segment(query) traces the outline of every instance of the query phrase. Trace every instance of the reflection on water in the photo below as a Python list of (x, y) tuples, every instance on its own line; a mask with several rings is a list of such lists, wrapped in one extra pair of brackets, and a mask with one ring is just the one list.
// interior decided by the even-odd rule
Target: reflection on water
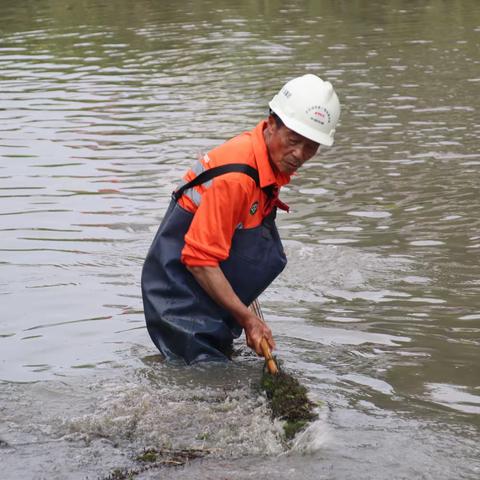
[[(48, 478), (66, 478), (60, 463), (73, 453), (80, 459), (69, 478), (101, 475), (126, 462), (129, 441), (138, 448), (170, 439), (192, 446), (216, 429), (234, 461), (226, 463), (221, 454), (184, 469), (182, 478), (205, 478), (212, 472), (230, 471), (233, 479), (247, 478), (252, 468), (278, 478), (310, 478), (328, 470), (337, 478), (423, 477), (428, 478), (478, 478), (478, 439), (480, 396), (478, 381), (480, 264), (478, 113), (480, 6), (476, 1), (355, 2), (347, 6), (337, 2), (189, 2), (162, 6), (147, 0), (105, 3), (92, 0), (73, 2), (3, 2), (0, 23), (0, 365), (1, 390), (0, 457), (9, 478), (18, 478), (18, 453), (36, 479), (45, 474), (46, 463), (52, 465)], [(321, 149), (283, 193), (292, 213), (279, 215), (279, 226), (289, 258), (288, 268), (261, 300), (277, 339), (279, 356), (307, 383), (312, 396), (329, 404), (320, 424), (309, 430), (298, 450), (316, 451), (308, 456), (267, 457), (284, 450), (257, 394), (244, 386), (254, 381), (261, 363), (242, 355), (228, 372), (185, 370), (139, 360), (156, 354), (145, 331), (139, 285), (140, 271), (146, 250), (179, 177), (199, 153), (256, 124), (266, 113), (267, 102), (286, 79), (307, 69), (333, 81), (344, 107), (335, 147)], [(215, 409), (198, 398), (229, 390)], [(197, 421), (190, 426), (175, 423), (179, 412)], [(51, 455), (51, 441), (57, 446), (58, 458)], [(144, 432), (158, 422), (152, 438)]]

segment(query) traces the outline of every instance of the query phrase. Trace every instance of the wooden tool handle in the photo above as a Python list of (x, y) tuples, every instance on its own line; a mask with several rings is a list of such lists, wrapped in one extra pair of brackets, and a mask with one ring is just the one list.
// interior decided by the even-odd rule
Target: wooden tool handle
[(278, 368), (270, 350), (269, 346), (265, 338), (263, 338), (261, 342), (261, 346), (263, 355), (265, 358), (268, 370), (270, 374), (275, 375), (278, 373)]
[[(275, 375), (278, 373), (278, 368), (275, 361), (272, 356), (269, 346), (265, 338), (263, 338), (261, 342), (262, 353), (265, 358), (267, 365), (268, 370), (270, 374)], [(265, 322), (258, 299), (254, 300), (250, 306), (251, 310), (264, 322)]]

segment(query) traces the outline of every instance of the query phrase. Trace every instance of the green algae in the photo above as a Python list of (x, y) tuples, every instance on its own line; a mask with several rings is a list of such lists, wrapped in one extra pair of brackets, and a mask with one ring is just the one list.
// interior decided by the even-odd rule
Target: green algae
[(146, 450), (140, 455), (136, 458), (137, 461), (144, 462), (156, 462), (157, 460), (158, 453), (156, 450), (152, 449), (147, 449), (149, 450)]
[(307, 389), (292, 375), (279, 366), (279, 372), (275, 375), (271, 375), (265, 368), (261, 380), (261, 387), (265, 391), (272, 413), (272, 418), (279, 419), (284, 421), (284, 433), (287, 440), (293, 439), (297, 433), (305, 428), (309, 423), (319, 417), (315, 411), (316, 405), (307, 397)]
[(283, 427), (286, 440), (290, 440), (294, 438), (296, 434), (302, 430), (308, 425), (309, 421), (305, 420), (301, 420), (297, 421), (286, 421)]

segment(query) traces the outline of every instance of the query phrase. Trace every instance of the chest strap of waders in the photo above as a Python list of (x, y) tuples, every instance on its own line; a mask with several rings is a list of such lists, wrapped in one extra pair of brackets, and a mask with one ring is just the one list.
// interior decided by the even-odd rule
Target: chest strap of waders
[(246, 164), (235, 163), (223, 165), (206, 170), (201, 173), (192, 180), (182, 186), (177, 190), (172, 193), (172, 197), (176, 202), (182, 196), (185, 191), (191, 188), (202, 184), (218, 176), (228, 173), (235, 172), (247, 174), (249, 176), (253, 179), (258, 187), (259, 185), (259, 177), (258, 170)]

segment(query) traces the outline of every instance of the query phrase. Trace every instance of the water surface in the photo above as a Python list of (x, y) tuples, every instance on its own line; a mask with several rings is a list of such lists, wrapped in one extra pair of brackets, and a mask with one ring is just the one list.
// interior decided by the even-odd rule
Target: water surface
[[(132, 467), (135, 455), (146, 447), (203, 448), (210, 453), (204, 460), (167, 472), (168, 478), (226, 478), (237, 480), (263, 475), (273, 478), (424, 478), (428, 479), (479, 478), (480, 219), (479, 88), (480, 5), (475, 1), (266, 2), (198, 1), (177, 2), (1, 1), (0, 25), (0, 455), (4, 478), (102, 478), (118, 467)], [(140, 288), (141, 264), (176, 183), (198, 154), (253, 126), (267, 114), (267, 103), (285, 81), (308, 70), (334, 83), (344, 108), (334, 148), (322, 148), (282, 193), (292, 212), (279, 215), (278, 223), (289, 259), (287, 270), (260, 299), (278, 342), (278, 355), (309, 389), (312, 398), (324, 401), (319, 420), (291, 447), (282, 444), (279, 425), (270, 421), (264, 399), (254, 390), (262, 364), (244, 351), (231, 367), (182, 368), (159, 363), (144, 326)], [(138, 478), (158, 478), (159, 471), (149, 471)]]

